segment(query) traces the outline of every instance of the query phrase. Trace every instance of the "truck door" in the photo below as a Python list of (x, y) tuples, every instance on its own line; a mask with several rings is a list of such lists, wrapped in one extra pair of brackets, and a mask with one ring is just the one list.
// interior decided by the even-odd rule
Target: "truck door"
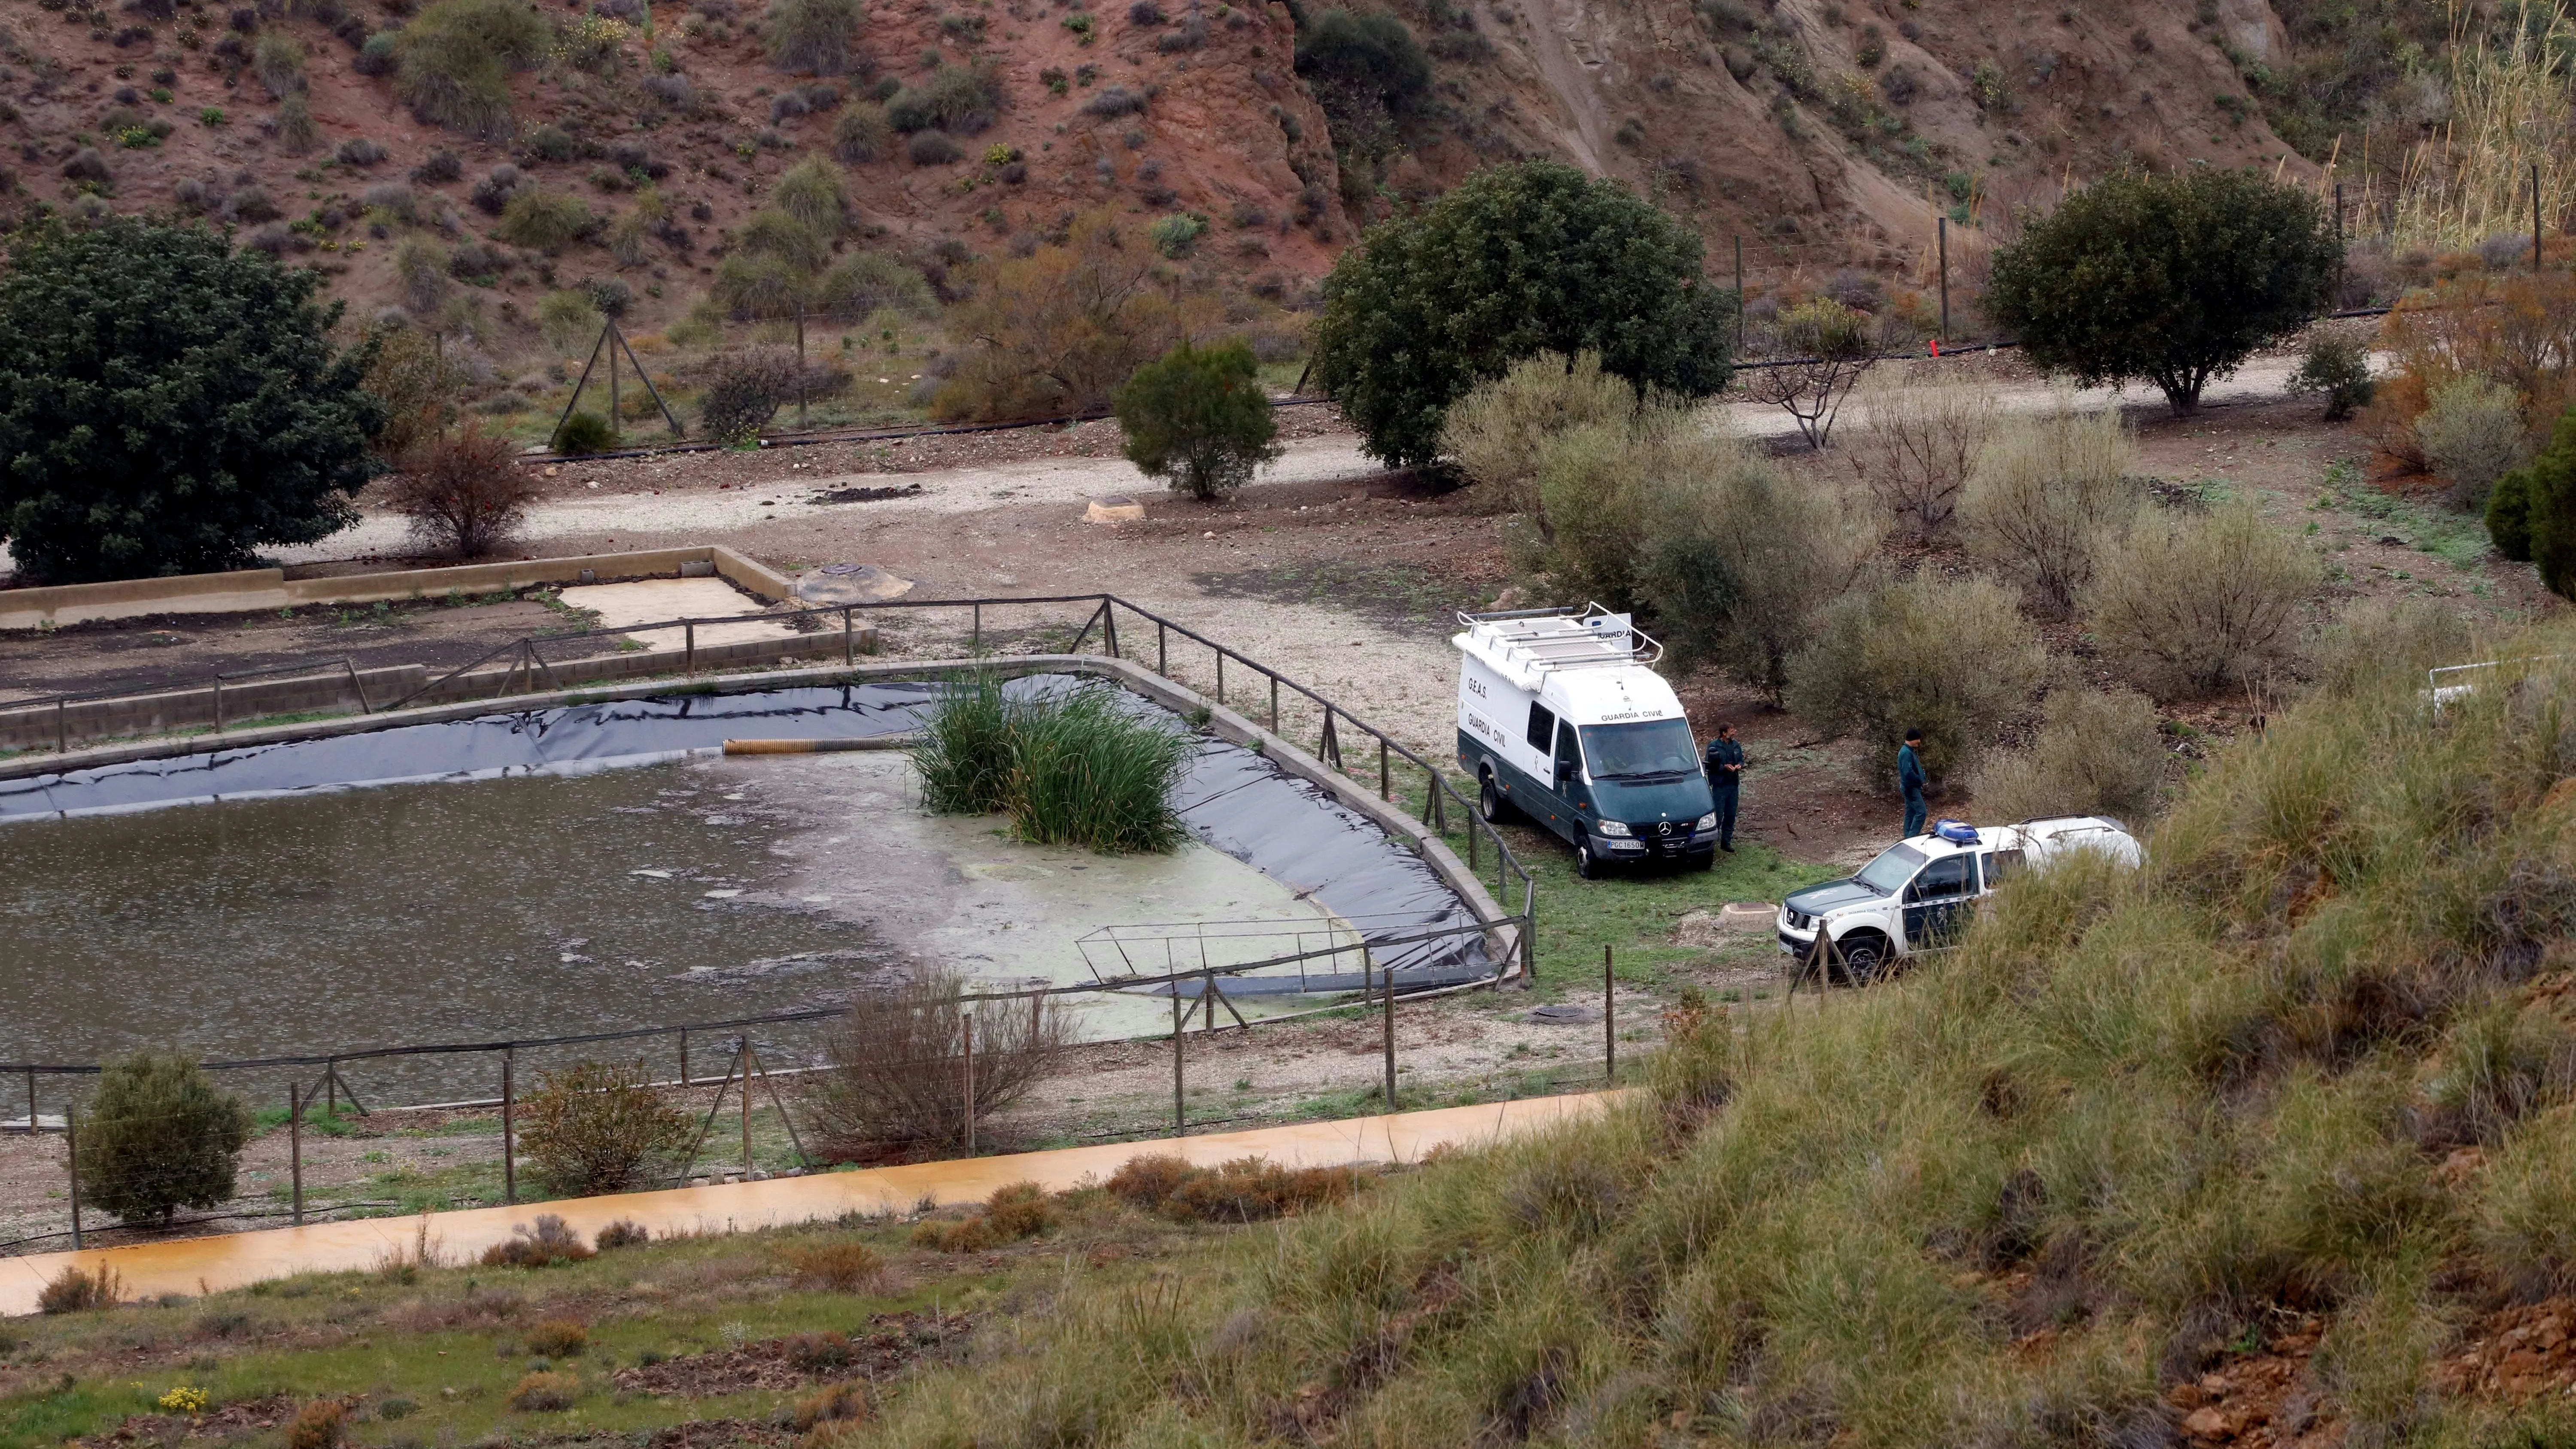
[(1551, 784), (1553, 794), (1562, 803), (1563, 818), (1557, 822), (1559, 830), (1570, 839), (1586, 832), (1580, 807), (1588, 801), (1588, 793), (1582, 772), (1582, 760), (1577, 727), (1560, 719), (1556, 737)]
[(1904, 928), (1908, 950), (1921, 950), (1949, 944), (1966, 925), (1966, 914), (1976, 892), (1977, 880), (1973, 854), (1961, 853), (1933, 860), (1907, 886), (1904, 897)]
[(1567, 801), (1554, 787), (1553, 751), (1558, 722), (1553, 712), (1534, 700), (1529, 708), (1525, 744), (1532, 753), (1532, 763), (1528, 770), (1527, 798), (1516, 799), (1514, 803), (1529, 817), (1562, 835), (1566, 832), (1571, 812)]

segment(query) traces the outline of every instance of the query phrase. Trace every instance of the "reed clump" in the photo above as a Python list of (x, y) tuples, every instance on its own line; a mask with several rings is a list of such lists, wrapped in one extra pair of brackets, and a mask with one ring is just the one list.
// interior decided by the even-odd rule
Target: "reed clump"
[(1090, 684), (1055, 693), (1014, 693), (996, 673), (979, 672), (954, 682), (926, 723), (912, 759), (922, 781), (925, 804), (936, 813), (1008, 813), (1019, 838), (1037, 844), (1080, 846), (1104, 854), (1172, 851), (1187, 835), (1168, 798), (1190, 758), (1189, 740), (1130, 710), (1115, 688)]

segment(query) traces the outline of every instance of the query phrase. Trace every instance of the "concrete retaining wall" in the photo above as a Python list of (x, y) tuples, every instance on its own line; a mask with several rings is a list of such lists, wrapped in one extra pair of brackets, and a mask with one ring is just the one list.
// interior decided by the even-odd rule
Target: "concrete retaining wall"
[[(544, 668), (531, 672), (507, 660), (431, 684), (436, 676), (419, 664), (357, 671), (355, 688), (347, 671), (227, 684), (220, 693), (225, 744), (245, 742), (244, 722), (281, 714), (360, 710), (359, 687), (369, 709), (404, 701), (406, 717), (417, 707), (469, 702), (538, 708), (547, 696), (525, 697), (534, 689), (686, 674), (692, 663), (685, 649), (638, 650), (562, 660), (544, 656)], [(62, 706), (0, 706), (0, 749), (54, 750), (59, 742), (72, 744), (214, 726), (218, 721), (216, 689), (207, 687), (72, 703)], [(840, 629), (828, 628), (812, 635), (703, 645), (695, 651), (694, 668), (711, 671), (791, 660), (840, 660), (845, 642)], [(847, 643), (854, 654), (874, 653), (874, 627), (859, 625)], [(164, 744), (142, 747), (139, 757), (171, 752)], [(0, 763), (0, 773), (10, 764), (43, 767), (44, 758)], [(292, 725), (253, 731), (264, 739)], [(580, 646), (597, 648), (602, 640), (583, 640)]]
[(356, 604), (474, 594), (525, 587), (713, 573), (769, 603), (792, 598), (792, 583), (777, 571), (724, 546), (697, 546), (292, 580), (273, 569), (0, 591), (0, 631), (164, 614), (213, 614), (269, 610), (307, 604)]

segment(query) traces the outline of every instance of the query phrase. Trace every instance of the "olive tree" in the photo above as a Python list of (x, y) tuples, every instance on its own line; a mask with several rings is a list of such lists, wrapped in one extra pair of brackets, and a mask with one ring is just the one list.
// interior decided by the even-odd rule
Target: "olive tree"
[(2331, 217), (2311, 192), (2249, 171), (2198, 168), (2167, 174), (2115, 173), (2079, 191), (1995, 253), (1985, 304), (1990, 316), (2018, 337), (2029, 360), (2044, 372), (2072, 375), (2087, 386), (2142, 379), (2160, 387), (2176, 415), (2194, 412), (2207, 381), (2230, 373), (2255, 350), (2288, 338), (2326, 308), (2339, 273), (2343, 250)]
[(237, 1159), (249, 1138), (254, 1119), (239, 1095), (218, 1090), (193, 1058), (172, 1050), (142, 1049), (107, 1063), (97, 1089), (79, 1116), (74, 1171), (87, 1202), (128, 1222), (165, 1225), (178, 1208), (213, 1208), (234, 1195)]
[(1259, 466), (1280, 456), (1275, 417), (1257, 382), (1257, 363), (1248, 344), (1238, 339), (1200, 349), (1185, 340), (1163, 357), (1139, 369), (1116, 393), (1113, 404), (1124, 436), (1126, 457), (1148, 476), (1163, 478), (1173, 490), (1204, 501), (1218, 498), (1249, 481)]
[(335, 349), (327, 336), (340, 310), (317, 299), (321, 275), (242, 249), (205, 226), (111, 216), (85, 228), (44, 227), (17, 238), (0, 284), (0, 530), (26, 574), (59, 583), (216, 571), (246, 565), (259, 545), (315, 542), (356, 519), (350, 499), (378, 468), (368, 449), (387, 412), (363, 387), (374, 345)]
[(1733, 298), (1701, 278), (1702, 246), (1696, 233), (1616, 180), (1592, 177), (1557, 161), (1532, 161), (1482, 169), (1419, 213), (1380, 222), (1339, 259), (1324, 285), (1325, 307), (1314, 328), (1316, 378), (1361, 433), (1366, 452), (1394, 466), (1426, 466), (1438, 457), (1444, 414), (1469, 389), (1537, 352), (1598, 352), (1604, 369), (1637, 384), (1695, 399), (1716, 392), (1728, 379)]

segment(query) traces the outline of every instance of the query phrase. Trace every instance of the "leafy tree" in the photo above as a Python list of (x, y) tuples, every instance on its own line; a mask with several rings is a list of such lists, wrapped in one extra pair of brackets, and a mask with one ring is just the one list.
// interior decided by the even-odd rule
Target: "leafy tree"
[(1216, 297), (1172, 272), (1144, 236), (1110, 212), (1096, 211), (1074, 219), (1061, 242), (1040, 246), (1028, 257), (991, 259), (974, 265), (970, 298), (949, 312), (947, 332), (966, 341), (957, 370), (932, 399), (933, 414), (943, 419), (998, 420), (1055, 417), (1101, 409), (1137, 369), (1187, 338), (1205, 337), (1223, 321)]
[(2556, 423), (2549, 443), (2531, 463), (2500, 478), (2488, 498), (2487, 524), (2498, 551), (2510, 560), (2534, 562), (2546, 587), (2563, 598), (2576, 599), (2576, 409), (2569, 409)]
[(237, 1158), (250, 1137), (253, 1116), (238, 1094), (219, 1091), (192, 1058), (172, 1050), (144, 1049), (107, 1063), (96, 1092), (80, 1116), (75, 1169), (86, 1201), (126, 1221), (165, 1225), (178, 1208), (213, 1208), (234, 1194)]
[(1416, 35), (1402, 20), (1385, 10), (1333, 8), (1314, 15), (1299, 31), (1294, 53), (1295, 70), (1310, 83), (1327, 117), (1334, 142), (1347, 155), (1375, 156), (1389, 149), (1394, 141), (1393, 116), (1411, 108), (1433, 78), (1428, 57)]
[(1535, 352), (1600, 352), (1603, 368), (1633, 382), (1690, 397), (1710, 395), (1728, 380), (1732, 297), (1700, 281), (1701, 243), (1695, 233), (1615, 180), (1593, 178), (1562, 162), (1536, 161), (1481, 170), (1420, 213), (1377, 224), (1339, 260), (1325, 284), (1326, 307), (1314, 330), (1317, 377), (1362, 433), (1367, 452), (1395, 466), (1423, 466), (1435, 460), (1446, 409), (1469, 389)]
[(1212, 500), (1246, 483), (1260, 465), (1279, 456), (1276, 420), (1256, 380), (1257, 365), (1249, 345), (1239, 339), (1200, 349), (1185, 340), (1164, 357), (1141, 368), (1117, 391), (1113, 404), (1125, 438), (1125, 456), (1147, 475), (1166, 479), (1170, 487), (1200, 500)]
[(2027, 357), (2044, 372), (2071, 374), (2087, 386), (2138, 378), (2156, 383), (2177, 415), (2192, 413), (2208, 380), (2229, 374), (2252, 352), (2293, 334), (2327, 306), (2341, 265), (2342, 247), (2331, 218), (2311, 192), (2246, 171), (2196, 168), (2168, 175), (2116, 174), (2081, 190), (1996, 253), (1985, 305), (1993, 318), (2020, 338)]
[(286, 269), (200, 225), (111, 217), (79, 231), (50, 226), (22, 234), (0, 282), (0, 529), (25, 572), (61, 583), (212, 571), (245, 565), (258, 545), (314, 542), (355, 520), (349, 497), (377, 470), (367, 448), (387, 413), (362, 386), (374, 348), (334, 350), (327, 336), (340, 307), (318, 303), (319, 273)]

